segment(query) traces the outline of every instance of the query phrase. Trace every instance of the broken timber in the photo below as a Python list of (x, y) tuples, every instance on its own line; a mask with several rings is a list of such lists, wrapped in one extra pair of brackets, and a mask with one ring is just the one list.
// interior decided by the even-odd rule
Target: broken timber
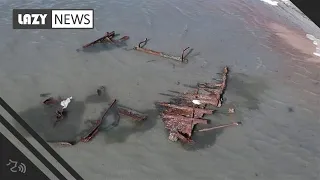
[[(186, 59), (185, 53), (190, 47), (185, 48), (182, 53), (181, 56), (174, 56), (167, 54), (163, 52), (160, 52), (145, 48), (144, 47), (147, 43), (149, 39), (146, 38), (145, 40), (140, 42), (137, 47), (136, 45), (133, 49), (134, 50), (142, 52), (153, 55), (158, 56), (165, 58), (170, 59), (184, 63), (188, 63), (188, 59)], [(192, 51), (190, 50), (188, 54)]]

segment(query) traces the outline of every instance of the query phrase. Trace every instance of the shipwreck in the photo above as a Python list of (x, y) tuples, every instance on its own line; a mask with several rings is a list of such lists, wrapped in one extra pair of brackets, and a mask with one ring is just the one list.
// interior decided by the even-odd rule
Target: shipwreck
[[(147, 37), (144, 41), (139, 42), (139, 44), (131, 49), (129, 50), (133, 50), (156, 56), (158, 56), (164, 58), (174, 60), (183, 63), (187, 64), (188, 63), (188, 59), (186, 58), (191, 52), (193, 50), (189, 48), (191, 47), (184, 48), (181, 54), (181, 56), (176, 56), (168, 54), (164, 52), (156, 51), (151, 49), (145, 48), (146, 45), (149, 40)], [(189, 49), (188, 53), (185, 52)]]
[[(105, 130), (109, 130), (117, 126), (118, 126), (120, 119), (120, 115), (126, 116), (131, 118), (135, 122), (142, 122), (147, 119), (148, 116), (145, 114), (137, 111), (128, 107), (122, 106), (117, 104), (117, 100), (115, 98), (110, 105), (101, 113), (100, 117), (95, 120), (89, 120), (89, 127), (81, 132), (74, 140), (70, 141), (57, 141), (59, 142), (50, 141), (50, 143), (61, 144), (59, 145), (68, 146), (74, 145), (80, 142), (85, 143), (91, 141), (100, 131)], [(43, 101), (43, 104), (47, 106), (54, 106), (56, 109), (56, 114), (55, 121), (53, 125), (54, 126), (63, 119), (65, 113), (68, 105), (71, 101), (72, 97), (66, 98), (66, 99), (59, 97), (55, 98), (53, 97), (49, 97)], [(106, 90), (104, 86), (100, 86), (96, 92), (98, 96), (101, 96)]]
[[(213, 114), (215, 110), (208, 109), (207, 106), (213, 106), (217, 108), (221, 107), (223, 101), (222, 97), (226, 88), (228, 76), (228, 67), (224, 67), (222, 73), (221, 82), (217, 83), (199, 83), (195, 90), (190, 91), (186, 93), (181, 93), (178, 97), (180, 100), (175, 103), (159, 102), (158, 105), (162, 106), (164, 109), (160, 116), (161, 116), (163, 122), (165, 127), (168, 131), (169, 135), (168, 139), (172, 141), (180, 141), (184, 143), (193, 143), (192, 134), (195, 132), (194, 129), (197, 124), (208, 124), (208, 120), (202, 118), (206, 115), (210, 115)], [(231, 122), (231, 123), (203, 129), (198, 130), (197, 132), (209, 131), (212, 130), (234, 126), (242, 124), (241, 122)], [(229, 113), (234, 113), (234, 109), (229, 109)]]
[(115, 31), (111, 31), (113, 32), (106, 32), (105, 35), (93, 41), (82, 46), (82, 48), (77, 49), (78, 52), (82, 50), (93, 46), (97, 44), (103, 44), (107, 43), (118, 46), (123, 43), (129, 39), (129, 36), (124, 36), (119, 39), (115, 39), (115, 37), (119, 36), (121, 34), (116, 34)]

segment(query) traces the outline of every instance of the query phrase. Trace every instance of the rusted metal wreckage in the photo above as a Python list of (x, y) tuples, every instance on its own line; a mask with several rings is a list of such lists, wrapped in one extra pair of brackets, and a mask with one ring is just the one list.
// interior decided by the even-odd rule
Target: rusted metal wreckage
[[(114, 100), (109, 107), (97, 121), (93, 122), (93, 125), (87, 133), (86, 135), (82, 136), (80, 141), (82, 142), (86, 142), (90, 141), (93, 137), (95, 137), (99, 130), (108, 129), (110, 129), (118, 125), (120, 119), (120, 115), (122, 115), (127, 116), (131, 118), (135, 121), (142, 121), (147, 119), (147, 115), (141, 113), (132, 109), (123, 107), (116, 104), (118, 100)], [(110, 117), (113, 119), (108, 119)]]
[[(191, 53), (193, 49), (190, 49), (190, 47), (183, 49), (181, 56), (174, 56), (166, 53), (153, 50), (143, 47), (146, 46), (146, 45), (149, 40), (147, 37), (144, 41), (139, 42), (138, 46), (135, 46), (131, 49), (129, 50), (134, 50), (138, 51), (157, 56), (168, 59), (170, 59), (183, 63), (188, 63), (188, 59), (186, 57)], [(112, 32), (105, 32), (107, 33), (103, 36), (87, 44), (82, 46), (83, 47), (76, 50), (79, 52), (82, 49), (82, 50), (100, 43), (109, 43), (118, 46), (129, 39), (129, 36), (124, 36), (119, 39), (113, 39), (117, 36), (119, 36), (119, 34), (116, 34), (115, 31), (110, 31)], [(189, 49), (188, 53), (186, 53), (188, 49)]]
[[(184, 143), (189, 143), (193, 142), (192, 138), (191, 138), (194, 131), (194, 127), (198, 124), (208, 124), (208, 120), (204, 119), (203, 120), (203, 116), (213, 114), (214, 110), (207, 109), (205, 108), (209, 105), (216, 107), (221, 107), (222, 103), (222, 96), (226, 88), (228, 72), (228, 67), (224, 67), (222, 74), (222, 79), (221, 83), (216, 84), (212, 84), (208, 83), (199, 84), (196, 90), (182, 94), (178, 97), (184, 100), (179, 102), (181, 103), (174, 104), (163, 102), (157, 103), (165, 109), (161, 114), (161, 117), (164, 123), (165, 127), (169, 132), (169, 140), (173, 141), (177, 141), (179, 140)], [(241, 125), (241, 122), (233, 122), (231, 123), (203, 129), (196, 131), (200, 132), (233, 126)], [(201, 90), (207, 93), (205, 94), (200, 94)], [(228, 111), (233, 114), (234, 110), (233, 109)]]
[(60, 121), (64, 119), (64, 115), (65, 117), (67, 113), (66, 107), (61, 105), (64, 104), (61, 102), (64, 102), (64, 99), (60, 97), (56, 98), (50, 97), (43, 101), (43, 104), (48, 105), (54, 105), (56, 109), (55, 112), (54, 124), (52, 125), (56, 126)]
[[(181, 56), (176, 56), (170, 55), (166, 53), (153, 50), (145, 48), (146, 45), (149, 40), (147, 37), (144, 41), (139, 42), (138, 46), (133, 47), (132, 50), (134, 50), (142, 52), (153, 55), (165, 58), (170, 59), (183, 63), (188, 63), (188, 59), (186, 59), (186, 56), (193, 50), (189, 47), (185, 48), (182, 52)], [(189, 53), (185, 53), (188, 49), (191, 49), (187, 52)]]
[[(115, 31), (111, 31), (113, 32), (106, 32), (104, 36), (95, 40), (96, 41), (93, 41), (87, 44), (82, 46), (82, 49), (83, 49), (94, 46), (95, 45), (101, 43), (109, 43), (117, 46), (122, 43), (128, 40), (129, 38), (129, 36), (124, 36), (119, 39), (113, 39), (118, 36), (120, 35), (118, 34), (116, 34)], [(80, 47), (79, 49), (76, 50), (78, 51), (82, 50), (81, 49)]]
[[(53, 142), (62, 145), (74, 145), (78, 143), (79, 141), (82, 142), (88, 142), (94, 138), (100, 130), (107, 130), (117, 126), (119, 123), (120, 119), (120, 115), (123, 115), (131, 118), (136, 122), (141, 122), (147, 119), (147, 115), (139, 112), (130, 108), (117, 105), (117, 101), (116, 98), (102, 114), (98, 120), (90, 121), (91, 125), (90, 125), (89, 129), (85, 130), (80, 137), (73, 141), (57, 142)], [(46, 105), (57, 105), (59, 106), (63, 100), (61, 97), (55, 98), (51, 97), (42, 102)], [(63, 119), (63, 112), (61, 118), (57, 112), (61, 110), (62, 109), (65, 111), (66, 108), (63, 108), (57, 107), (56, 113), (56, 119), (54, 125), (54, 126)], [(99, 87), (101, 88), (97, 89), (97, 94), (100, 96), (102, 92), (100, 92), (104, 90), (104, 87)]]

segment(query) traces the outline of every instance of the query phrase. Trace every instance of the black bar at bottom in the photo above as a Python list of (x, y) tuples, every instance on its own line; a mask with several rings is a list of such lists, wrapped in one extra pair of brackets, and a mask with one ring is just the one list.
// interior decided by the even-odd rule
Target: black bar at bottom
[(51, 180), (36, 166), (16, 147), (1, 133), (0, 134), (0, 142), (1, 146), (0, 151), (0, 158), (1, 168), (0, 179), (5, 180), (30, 180), (32, 179)]
[(0, 123), (4, 125), (20, 142), (36, 156), (51, 172), (60, 180), (67, 180), (51, 163), (37, 150), (16, 130), (1, 114), (0, 116)]
[(79, 180), (84, 180), (66, 161), (56, 152), (54, 150), (50, 145), (46, 142), (29, 126), (13, 109), (0, 97), (0, 105), (17, 121), (33, 138), (41, 144), (43, 148), (45, 148), (48, 152), (49, 153), (76, 179)]

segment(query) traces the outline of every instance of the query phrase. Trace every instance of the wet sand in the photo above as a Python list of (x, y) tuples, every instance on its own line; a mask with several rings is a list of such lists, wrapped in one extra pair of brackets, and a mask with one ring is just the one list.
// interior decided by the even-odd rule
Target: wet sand
[[(0, 95), (10, 105), (37, 131), (45, 138), (71, 138), (84, 127), (84, 122), (89, 119), (96, 119), (112, 99), (118, 99), (120, 104), (134, 108), (149, 115), (145, 124), (132, 124), (128, 118), (122, 117), (119, 127), (110, 131), (101, 133), (89, 143), (68, 147), (52, 146), (84, 179), (245, 179), (318, 179), (320, 161), (318, 157), (320, 146), (318, 139), (320, 132), (319, 118), (320, 96), (319, 57), (313, 56), (314, 44), (304, 36), (308, 33), (318, 36), (320, 32), (307, 20), (302, 21), (287, 13), (283, 8), (296, 16), (297, 12), (280, 3), (277, 7), (268, 5), (262, 2), (249, 0), (207, 1), (117, 1), (32, 1), (28, 3), (16, 0), (0, 2), (1, 51), (0, 66)], [(232, 115), (216, 114), (208, 117), (214, 124), (235, 121), (243, 121), (244, 125), (223, 130), (196, 134), (194, 139), (200, 142), (193, 147), (185, 147), (167, 140), (167, 134), (157, 113), (154, 102), (167, 100), (170, 98), (159, 94), (171, 91), (186, 91), (184, 84), (212, 81), (226, 64), (231, 70), (229, 83), (225, 95), (226, 102), (219, 112), (223, 112), (230, 107), (235, 107), (236, 113)], [(95, 30), (11, 30), (11, 8), (38, 8), (95, 8)], [(112, 30), (131, 37), (126, 46), (130, 48), (147, 37), (151, 39), (146, 47), (177, 55), (187, 46), (194, 48), (187, 65), (133, 51), (128, 51), (110, 46), (97, 48), (98, 50), (90, 52), (75, 52), (80, 46)], [(55, 128), (51, 128), (52, 120), (41, 104), (44, 98), (39, 95), (43, 93), (52, 93), (52, 95), (73, 96), (74, 100), (70, 105), (72, 113), (69, 119)], [(92, 96), (100, 85), (106, 86), (108, 95), (104, 100), (96, 99)], [(9, 120), (13, 119), (1, 110), (1, 113)], [(22, 133), (29, 139), (28, 134)]]

